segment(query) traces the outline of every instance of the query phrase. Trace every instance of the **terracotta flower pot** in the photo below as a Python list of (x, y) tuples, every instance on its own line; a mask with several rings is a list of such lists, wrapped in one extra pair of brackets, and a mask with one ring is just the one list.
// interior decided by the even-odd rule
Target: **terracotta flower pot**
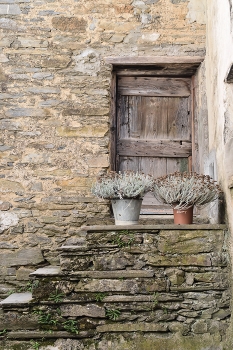
[(173, 209), (174, 217), (174, 224), (192, 224), (193, 222), (193, 206), (187, 209)]

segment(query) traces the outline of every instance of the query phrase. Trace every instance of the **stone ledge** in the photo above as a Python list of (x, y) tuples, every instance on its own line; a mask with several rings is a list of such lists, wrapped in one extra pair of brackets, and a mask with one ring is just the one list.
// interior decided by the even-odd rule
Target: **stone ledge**
[(60, 266), (45, 266), (47, 267), (40, 268), (35, 271), (31, 273), (30, 272), (30, 276), (39, 276), (37, 277), (44, 276), (56, 276), (61, 274), (61, 270)]
[(112, 231), (117, 231), (128, 230), (132, 231), (139, 230), (148, 230), (152, 231), (157, 230), (157, 231), (162, 230), (223, 230), (227, 229), (227, 225), (223, 224), (196, 224), (184, 225), (166, 224), (148, 225), (144, 224), (146, 225), (104, 225), (84, 226), (81, 228), (87, 232)]
[(14, 293), (7, 297), (7, 298), (0, 302), (0, 305), (5, 306), (19, 306), (27, 304), (33, 300), (32, 295), (32, 293), (28, 292), (24, 292), (26, 293)]
[(12, 331), (7, 334), (7, 338), (10, 339), (37, 339), (48, 338), (52, 339), (63, 338), (86, 338), (93, 337), (96, 333), (93, 331), (83, 331), (78, 333), (78, 334), (66, 332), (64, 331), (54, 331), (50, 333), (51, 332), (41, 331)]

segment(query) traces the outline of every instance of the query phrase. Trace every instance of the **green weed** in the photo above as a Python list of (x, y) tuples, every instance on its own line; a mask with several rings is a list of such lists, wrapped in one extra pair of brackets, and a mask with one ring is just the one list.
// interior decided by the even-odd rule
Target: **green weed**
[(41, 343), (33, 340), (30, 341), (30, 342), (33, 349), (35, 350), (39, 350), (39, 349), (41, 345)]
[(37, 288), (39, 284), (39, 280), (33, 280), (35, 281), (30, 281), (24, 286), (18, 289), (18, 292), (33, 292), (33, 290)]
[(2, 329), (4, 330), (0, 331), (0, 336), (2, 336), (6, 335), (7, 331), (6, 329)]
[(38, 315), (38, 323), (42, 324), (46, 325), (44, 324), (50, 325), (54, 325), (56, 326), (58, 322), (58, 320), (53, 318), (53, 315), (50, 313), (39, 310), (40, 311), (33, 311), (35, 312), (33, 313)]
[(157, 309), (158, 303), (159, 305), (158, 298), (158, 293), (153, 293), (152, 297), (150, 299), (150, 303), (147, 309), (149, 311), (153, 311), (156, 307)]
[(132, 234), (128, 235), (128, 236), (125, 240), (126, 235), (117, 234), (116, 237), (113, 238), (112, 243), (117, 245), (119, 248), (126, 247), (130, 247), (131, 245), (135, 240), (134, 235)]
[(98, 302), (102, 302), (103, 300), (107, 295), (106, 293), (98, 292), (100, 293), (96, 293), (95, 296), (95, 300)]
[(106, 317), (110, 319), (115, 321), (116, 320), (118, 319), (121, 313), (120, 310), (116, 309), (106, 309), (105, 316), (106, 314)]
[(79, 332), (78, 328), (77, 327), (77, 322), (73, 320), (68, 320), (64, 322), (63, 321), (62, 325), (65, 330), (72, 333), (78, 334)]
[(51, 294), (50, 295), (48, 299), (49, 300), (50, 300), (56, 303), (62, 302), (63, 298), (64, 300), (65, 294), (58, 290), (56, 290), (55, 293)]

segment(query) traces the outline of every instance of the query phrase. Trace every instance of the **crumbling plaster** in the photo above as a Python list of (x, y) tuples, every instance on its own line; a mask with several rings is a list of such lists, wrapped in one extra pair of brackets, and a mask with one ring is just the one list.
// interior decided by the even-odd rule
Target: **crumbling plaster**
[(233, 186), (233, 153), (232, 149), (233, 145), (233, 107), (232, 103), (233, 91), (233, 84), (224, 82), (232, 62), (232, 58), (233, 40), (231, 26), (231, 16), (229, 2), (228, 0), (219, 0), (208, 4), (207, 17), (207, 44), (206, 67), (206, 73), (208, 113), (209, 135), (209, 151), (216, 154), (216, 162), (218, 178), (224, 189), (229, 223), (232, 231), (233, 227), (233, 216), (232, 211), (233, 199), (233, 195), (232, 191), (229, 187)]
[[(227, 0), (208, 1), (207, 14), (207, 43), (206, 66), (207, 99), (208, 103), (209, 144), (209, 152), (215, 156), (218, 178), (224, 190), (227, 217), (231, 235), (229, 240), (230, 244), (229, 250), (232, 258), (233, 254), (233, 210), (233, 138), (233, 85), (225, 81), (229, 69), (233, 62), (232, 57), (233, 44), (232, 19), (232, 2)], [(228, 335), (228, 343), (223, 349), (232, 349), (233, 343), (232, 334), (233, 324)]]

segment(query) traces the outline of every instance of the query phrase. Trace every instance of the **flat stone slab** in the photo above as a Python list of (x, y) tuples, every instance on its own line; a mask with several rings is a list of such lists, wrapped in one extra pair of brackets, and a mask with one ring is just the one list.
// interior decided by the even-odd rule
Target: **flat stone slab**
[(47, 339), (51, 338), (55, 339), (60, 338), (82, 338), (93, 337), (95, 334), (95, 332), (91, 330), (89, 331), (82, 331), (77, 334), (64, 331), (54, 331), (50, 332), (46, 331), (26, 331), (28, 332), (22, 331), (12, 331), (8, 333), (7, 334), (7, 338), (10, 339), (40, 339), (44, 338)]
[(80, 305), (79, 303), (78, 305), (74, 304), (69, 304), (71, 305), (62, 305), (61, 308), (61, 315), (64, 316), (78, 317), (83, 316), (98, 318), (105, 318), (105, 308), (94, 304)]
[(105, 279), (110, 278), (108, 279), (121, 278), (146, 278), (153, 277), (154, 275), (154, 271), (152, 270), (119, 270), (117, 271), (78, 271), (71, 274), (73, 276), (84, 278), (86, 277), (93, 278), (97, 278)]
[(1, 305), (10, 305), (26, 304), (32, 301), (33, 300), (31, 292), (26, 292), (24, 293), (14, 293), (7, 297), (7, 298), (0, 302)]
[[(125, 302), (149, 302), (153, 301), (154, 295), (124, 295), (119, 294), (115, 295), (105, 296), (103, 300), (105, 302), (120, 302), (118, 303)], [(157, 298), (158, 301), (183, 301), (183, 296), (175, 293), (173, 294), (165, 293), (167, 294), (159, 293), (158, 297)]]
[(45, 266), (47, 267), (40, 268), (35, 271), (31, 273), (30, 272), (30, 276), (52, 276), (59, 275), (61, 272), (60, 266)]
[(125, 323), (121, 324), (119, 323), (116, 323), (112, 324), (108, 324), (97, 326), (97, 332), (134, 332), (138, 331), (145, 332), (166, 332), (168, 329), (168, 325), (160, 323)]

